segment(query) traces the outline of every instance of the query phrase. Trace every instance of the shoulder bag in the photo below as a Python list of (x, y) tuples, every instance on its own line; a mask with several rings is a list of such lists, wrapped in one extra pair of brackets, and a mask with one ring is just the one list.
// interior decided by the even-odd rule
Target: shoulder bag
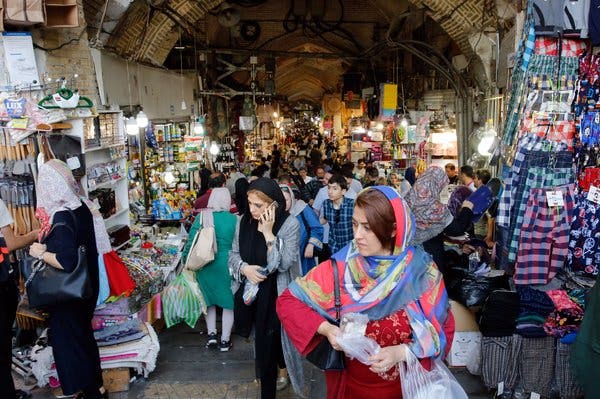
[[(43, 308), (52, 307), (70, 301), (91, 299), (93, 292), (89, 279), (87, 257), (87, 252), (84, 245), (80, 245), (77, 250), (78, 252), (78, 260), (75, 269), (71, 272), (58, 269), (41, 260), (32, 257), (28, 257), (29, 261), (26, 263), (31, 271), (25, 283), (25, 286), (30, 306), (37, 308)], [(69, 226), (64, 223), (58, 223), (53, 225), (47, 237), (51, 234), (54, 229), (59, 226), (65, 226), (71, 230)], [(77, 226), (77, 221), (71, 210), (69, 212)]]
[(186, 260), (185, 267), (187, 270), (196, 271), (201, 269), (206, 265), (214, 260), (217, 250), (214, 223), (210, 226), (204, 211), (199, 214), (201, 227), (196, 234), (192, 243)]
[[(344, 370), (344, 353), (345, 352), (334, 350), (326, 336), (321, 341), (305, 358), (321, 370)], [(340, 288), (337, 264), (335, 259), (331, 258), (331, 264), (333, 268), (334, 284), (334, 299), (336, 315), (335, 325), (339, 325), (341, 307)]]

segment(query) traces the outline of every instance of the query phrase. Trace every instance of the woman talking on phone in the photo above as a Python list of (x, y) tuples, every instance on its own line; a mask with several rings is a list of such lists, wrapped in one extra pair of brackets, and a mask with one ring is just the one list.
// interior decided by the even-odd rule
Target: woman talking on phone
[(253, 324), (255, 329), (256, 372), (260, 380), (261, 399), (270, 399), (276, 397), (276, 382), (278, 375), (278, 366), (287, 367), (292, 386), (297, 393), (302, 394), (304, 381), (302, 369), (301, 357), (282, 330), (281, 325), (276, 313), (276, 300), (290, 282), (300, 275), (299, 252), (300, 227), (298, 221), (286, 211), (285, 199), (281, 190), (275, 181), (267, 178), (259, 178), (249, 185), (247, 194), (249, 207), (238, 223), (229, 257), (229, 269), (239, 288), (236, 293), (234, 305), (236, 332), (245, 337), (249, 337)]

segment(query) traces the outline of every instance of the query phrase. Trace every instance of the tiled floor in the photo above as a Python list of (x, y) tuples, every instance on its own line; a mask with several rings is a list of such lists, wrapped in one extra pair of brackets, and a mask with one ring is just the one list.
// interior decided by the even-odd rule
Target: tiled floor
[[(234, 348), (228, 353), (204, 348), (206, 336), (186, 326), (181, 325), (159, 333), (161, 348), (156, 369), (147, 380), (141, 380), (131, 383), (129, 391), (118, 394), (111, 394), (111, 399), (153, 398), (158, 399), (200, 398), (205, 399), (259, 399), (258, 386), (255, 381), (252, 343), (233, 335)], [(472, 399), (488, 399), (492, 397), (486, 391), (479, 378), (472, 376), (464, 369), (452, 369), (453, 373)], [(307, 363), (305, 367), (305, 376), (309, 388), (308, 399), (325, 399), (325, 385), (322, 373)], [(33, 393), (33, 399), (50, 399), (54, 397), (48, 389), (36, 389)], [(289, 399), (297, 397), (289, 387), (278, 393), (278, 399)]]

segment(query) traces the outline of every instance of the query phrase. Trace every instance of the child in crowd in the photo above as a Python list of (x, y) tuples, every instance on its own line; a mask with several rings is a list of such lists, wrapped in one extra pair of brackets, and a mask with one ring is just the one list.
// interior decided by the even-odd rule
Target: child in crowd
[(329, 179), (328, 188), (328, 194), (329, 198), (323, 203), (321, 224), (329, 223), (330, 228), (329, 237), (329, 245), (331, 249), (331, 253), (335, 253), (341, 249), (353, 239), (352, 219), (354, 200), (345, 197), (348, 187), (346, 179), (341, 174), (335, 174)]

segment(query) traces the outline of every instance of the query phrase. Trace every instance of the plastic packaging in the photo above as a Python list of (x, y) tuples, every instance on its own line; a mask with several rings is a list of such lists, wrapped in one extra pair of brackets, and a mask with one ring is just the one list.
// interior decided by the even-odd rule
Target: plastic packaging
[(406, 351), (406, 361), (400, 363), (399, 371), (403, 398), (418, 399), (468, 399), (467, 394), (455, 378), (444, 364), (442, 360), (436, 359), (432, 361), (433, 368), (429, 371), (425, 370), (415, 355), (408, 348)]
[[(259, 289), (259, 284), (252, 283), (250, 280), (246, 280), (244, 287), (243, 296), (243, 300), (246, 305), (250, 305), (255, 299)], [(262, 273), (262, 274), (267, 275), (267, 272), (266, 268), (263, 268), (258, 271)]]
[(343, 316), (340, 322), (340, 327), (341, 333), (337, 338), (337, 342), (349, 358), (356, 359), (365, 365), (370, 365), (369, 357), (379, 352), (381, 348), (377, 342), (372, 339), (365, 336), (366, 326), (369, 320), (367, 315), (356, 313), (348, 313)]

